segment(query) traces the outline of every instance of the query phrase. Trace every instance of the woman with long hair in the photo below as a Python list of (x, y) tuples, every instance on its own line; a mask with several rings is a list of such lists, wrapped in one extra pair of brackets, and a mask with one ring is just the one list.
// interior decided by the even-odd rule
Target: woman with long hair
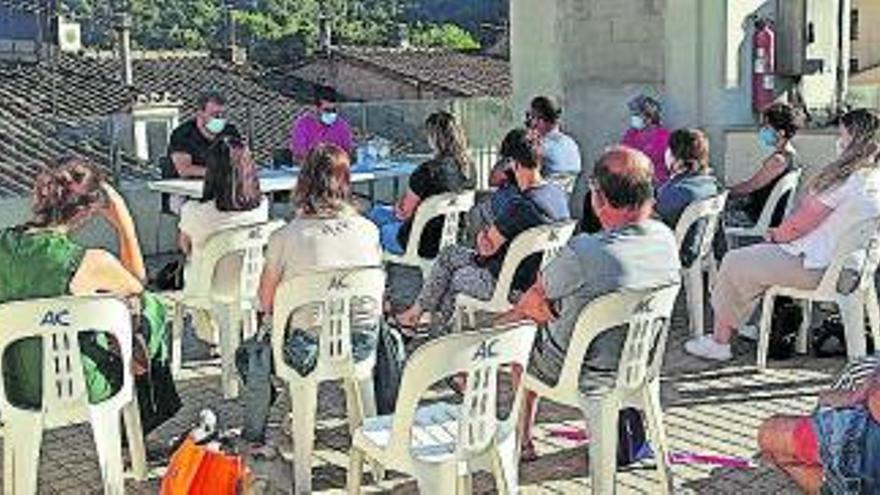
[[(222, 138), (213, 144), (206, 157), (206, 173), (201, 201), (188, 201), (181, 207), (179, 229), (179, 246), (189, 259), (198, 254), (212, 235), (224, 230), (268, 221), (269, 209), (268, 201), (261, 193), (255, 165), (249, 149), (243, 141), (237, 138)], [(236, 293), (241, 262), (241, 256), (231, 256), (221, 260), (214, 273), (213, 290), (225, 293)]]
[[(386, 206), (375, 206), (367, 215), (380, 229), (383, 249), (394, 254), (403, 254), (409, 241), (409, 236), (413, 218), (420, 203), (430, 197), (449, 192), (458, 192), (466, 188), (472, 167), (472, 163), (468, 155), (468, 147), (464, 132), (452, 114), (444, 111), (432, 113), (425, 121), (425, 132), (428, 143), (433, 152), (433, 157), (417, 167), (410, 177), (408, 190), (393, 208)], [(438, 218), (429, 222), (422, 234), (422, 240), (417, 239), (420, 256), (432, 258), (437, 254), (443, 226), (443, 218)]]
[[(124, 200), (93, 164), (81, 157), (65, 157), (39, 175), (34, 186), (32, 206), (33, 217), (29, 222), (0, 231), (0, 302), (72, 295), (114, 294), (126, 298), (137, 313), (135, 320), (134, 354), (137, 374), (145, 378), (136, 381), (138, 386), (154, 387), (161, 373), (154, 373), (159, 366), (167, 370), (165, 339), (165, 308), (158, 299), (144, 291), (146, 271), (133, 220)], [(39, 409), (41, 401), (41, 361), (42, 347), (39, 339), (29, 337), (11, 345), (3, 362), (3, 374), (9, 399), (18, 406)], [(93, 333), (82, 346), (88, 398), (93, 404), (113, 395), (121, 384), (123, 371), (111, 345), (97, 333)], [(70, 236), (94, 217), (103, 218), (112, 228), (118, 241), (118, 256), (104, 249), (83, 247)], [(161, 407), (164, 412), (162, 418), (150, 414), (151, 408), (141, 404), (142, 419), (145, 430), (151, 430), (181, 406), (169, 374), (161, 374), (165, 403)]]
[(880, 120), (874, 112), (860, 108), (841, 117), (837, 147), (840, 155), (808, 183), (806, 193), (793, 213), (777, 227), (770, 230), (766, 242), (731, 251), (724, 257), (712, 295), (715, 319), (713, 335), (693, 339), (684, 346), (689, 353), (712, 360), (725, 361), (731, 358), (730, 342), (734, 333), (753, 311), (763, 292), (772, 286), (779, 285), (807, 290), (815, 288), (832, 260), (837, 242), (849, 231), (861, 222), (880, 216), (880, 170), (877, 160), (880, 149)]

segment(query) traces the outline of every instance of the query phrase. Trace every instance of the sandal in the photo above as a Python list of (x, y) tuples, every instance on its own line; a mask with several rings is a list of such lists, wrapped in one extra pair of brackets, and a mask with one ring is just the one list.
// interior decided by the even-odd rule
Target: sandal
[(386, 317), (386, 323), (392, 328), (398, 331), (402, 338), (407, 342), (419, 337), (423, 336), (423, 332), (420, 330), (427, 328), (427, 325), (423, 325), (419, 324), (415, 325), (408, 325), (403, 323), (399, 320), (398, 315), (390, 315)]

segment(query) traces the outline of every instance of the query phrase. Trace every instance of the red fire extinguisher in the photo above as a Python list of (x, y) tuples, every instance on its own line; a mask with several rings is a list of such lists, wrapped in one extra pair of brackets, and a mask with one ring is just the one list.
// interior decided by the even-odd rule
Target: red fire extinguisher
[(761, 19), (755, 22), (755, 31), (752, 38), (753, 50), (752, 95), (753, 108), (759, 112), (773, 102), (775, 95), (775, 35), (772, 25), (769, 21)]

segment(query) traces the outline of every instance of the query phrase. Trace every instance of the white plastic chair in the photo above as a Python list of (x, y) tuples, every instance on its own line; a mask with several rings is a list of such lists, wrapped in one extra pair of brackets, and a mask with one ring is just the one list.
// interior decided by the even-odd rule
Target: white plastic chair
[[(786, 296), (803, 302), (804, 315), (796, 344), (797, 351), (804, 354), (807, 350), (808, 337), (813, 302), (832, 302), (838, 306), (845, 327), (846, 345), (849, 360), (857, 359), (866, 355), (865, 320), (866, 309), (875, 345), (880, 344), (880, 308), (874, 283), (874, 276), (880, 263), (880, 218), (864, 221), (849, 231), (841, 238), (836, 247), (832, 263), (826, 269), (816, 289), (805, 290), (773, 285), (764, 293), (760, 320), (757, 359), (758, 368), (763, 371), (766, 367), (774, 299), (779, 296)], [(857, 283), (851, 291), (843, 292), (838, 291), (838, 283), (853, 255), (861, 251), (865, 253), (859, 263)]]
[[(9, 402), (4, 379), (0, 381), (0, 413), (3, 419), (4, 466), (3, 477), (4, 494), (37, 494), (40, 450), (43, 431), (86, 422), (91, 423), (105, 494), (124, 494), (123, 464), (120, 425), (120, 412), (124, 417), (134, 475), (141, 480), (147, 476), (143, 434), (131, 370), (132, 347), (132, 330), (130, 312), (123, 301), (109, 297), (60, 297), (7, 303), (0, 306), (0, 369), (5, 368), (2, 362), (10, 345), (25, 338), (38, 337), (42, 340), (42, 393), (40, 410), (22, 409)], [(123, 373), (123, 384), (116, 394), (97, 404), (89, 404), (78, 335), (91, 331), (107, 332), (118, 343)]]
[[(319, 383), (342, 379), (346, 397), (350, 431), (362, 424), (364, 416), (375, 416), (376, 412), (373, 384), (373, 370), (375, 363), (375, 354), (358, 362), (354, 361), (351, 344), (352, 303), (356, 299), (372, 301), (377, 311), (381, 310), (385, 284), (385, 273), (381, 267), (318, 273), (296, 277), (281, 284), (276, 292), (273, 315), (272, 344), (276, 375), (288, 383), (292, 406), (293, 465), (296, 493), (311, 493), (311, 456), (313, 448)], [(291, 314), (298, 309), (307, 311), (316, 317), (315, 325), (319, 326), (319, 348), (316, 366), (308, 375), (302, 376), (293, 368), (286, 364), (284, 357), (285, 334)], [(377, 476), (382, 477), (381, 470), (377, 467)]]
[(702, 237), (699, 241), (698, 254), (689, 267), (682, 267), (682, 274), (686, 294), (691, 333), (695, 336), (703, 336), (704, 310), (704, 272), (713, 273), (715, 261), (712, 248), (714, 239), (727, 198), (729, 192), (725, 191), (720, 194), (708, 199), (693, 202), (682, 212), (675, 229), (676, 244), (681, 248), (687, 234), (698, 221), (705, 219), (705, 225)]
[[(174, 307), (172, 330), (172, 372), (177, 375), (182, 367), (182, 348), (183, 316), (186, 309), (196, 310), (214, 316), (210, 320), (217, 323), (216, 332), (220, 345), (222, 373), (222, 384), (225, 399), (238, 396), (238, 382), (234, 367), (234, 353), (241, 339), (239, 329), (244, 325), (246, 335), (255, 331), (255, 321), (257, 305), (257, 291), (264, 260), (264, 249), (271, 234), (285, 224), (282, 220), (263, 223), (218, 231), (209, 238), (202, 249), (193, 253), (185, 268), (184, 275), (185, 285), (182, 291), (169, 297)], [(219, 262), (227, 257), (239, 255), (242, 260), (237, 294), (222, 294), (212, 290), (215, 271)]]
[[(590, 432), (589, 467), (593, 495), (607, 495), (615, 492), (616, 458), (619, 410), (628, 407), (636, 407), (644, 411), (646, 426), (651, 438), (661, 485), (659, 493), (670, 493), (671, 480), (667, 464), (668, 444), (663, 423), (660, 395), (660, 375), (673, 307), (679, 291), (678, 284), (651, 290), (612, 293), (592, 301), (582, 311), (577, 321), (557, 384), (550, 386), (525, 372), (523, 380), (524, 392), (532, 391), (542, 398), (581, 409), (586, 417)], [(580, 372), (589, 345), (599, 334), (627, 324), (628, 329), (617, 373), (593, 373), (586, 392), (579, 387)]]
[(423, 232), (430, 220), (439, 217), (444, 217), (444, 222), (438, 252), (446, 247), (457, 243), (459, 234), (461, 215), (467, 212), (474, 206), (475, 198), (475, 191), (470, 190), (459, 193), (448, 193), (432, 196), (421, 202), (417, 208), (412, 224), (406, 249), (404, 255), (398, 255), (386, 252), (383, 255), (384, 261), (390, 263), (416, 267), (421, 268), (423, 280), (426, 279), (434, 260), (419, 256), (419, 245)]
[(797, 189), (802, 172), (799, 167), (786, 173), (774, 186), (755, 225), (749, 227), (725, 226), (724, 232), (729, 246), (735, 247), (740, 244), (734, 240), (742, 238), (763, 238), (771, 226), (771, 221), (780, 201), (786, 200), (783, 217), (788, 216), (794, 204)]
[[(500, 366), (514, 363), (525, 368), (535, 335), (534, 325), (519, 324), (505, 329), (491, 329), (445, 336), (425, 344), (413, 353), (406, 364), (394, 415), (368, 418), (353, 434), (348, 477), (349, 494), (361, 493), (362, 463), (368, 459), (415, 477), (418, 483), (419, 492), (426, 495), (471, 493), (471, 475), (481, 469), (494, 473), (498, 494), (518, 493), (516, 429), (522, 396), (517, 390), (511, 414), (503, 420), (497, 417), (497, 374)], [(467, 372), (467, 383), (462, 404), (438, 402), (419, 408), (419, 401), (437, 381)]]
[(471, 325), (475, 325), (477, 312), (483, 312), (495, 314), (506, 312), (511, 309), (512, 305), (509, 301), (509, 296), (515, 273), (520, 264), (528, 257), (537, 253), (543, 253), (541, 267), (546, 266), (561, 250), (568, 242), (572, 235), (576, 226), (576, 221), (565, 221), (554, 224), (537, 226), (523, 232), (514, 238), (504, 259), (491, 299), (484, 301), (465, 294), (458, 294), (456, 298), (455, 329), (460, 332), (464, 327), (466, 317)]

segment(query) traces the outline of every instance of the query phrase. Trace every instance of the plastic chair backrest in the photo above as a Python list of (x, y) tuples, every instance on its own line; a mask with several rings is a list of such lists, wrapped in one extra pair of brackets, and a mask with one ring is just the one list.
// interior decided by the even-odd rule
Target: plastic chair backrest
[(239, 299), (245, 304), (255, 299), (264, 260), (264, 249), (268, 242), (269, 236), (276, 230), (284, 225), (283, 221), (268, 222), (221, 230), (210, 236), (201, 250), (194, 252), (186, 268), (184, 294), (188, 297), (210, 298), (216, 266), (223, 258), (240, 253), (242, 259), (241, 270), (239, 274)]
[(443, 228), (438, 248), (438, 252), (445, 247), (458, 243), (458, 239), (461, 215), (473, 207), (475, 200), (475, 191), (470, 190), (459, 193), (446, 193), (432, 196), (421, 202), (417, 208), (410, 233), (409, 239), (420, 241), (407, 243), (405, 258), (419, 259), (419, 245), (423, 232), (430, 220), (440, 216), (444, 218)]
[(383, 299), (385, 284), (385, 274), (381, 266), (322, 272), (294, 277), (280, 284), (275, 296), (272, 332), (273, 352), (278, 376), (288, 380), (301, 378), (299, 374), (284, 362), (284, 338), (292, 312), (299, 310), (314, 312), (316, 326), (320, 324), (319, 337), (319, 353), (316, 367), (310, 374), (311, 379), (324, 380), (349, 375), (353, 368), (351, 340), (352, 303), (356, 300), (371, 300), (379, 312)]
[(779, 202), (784, 199), (786, 202), (783, 217), (788, 216), (794, 204), (796, 192), (802, 172), (801, 168), (796, 168), (783, 175), (774, 186), (764, 206), (758, 219), (755, 224), (755, 228), (763, 232), (770, 228)]
[[(455, 334), (439, 338), (425, 344), (414, 352), (407, 361), (403, 375), (395, 413), (393, 418), (391, 438), (388, 444), (402, 458), (410, 455), (414, 415), (419, 401), (432, 386), (442, 379), (467, 372), (467, 384), (458, 419), (458, 443), (455, 451), (457, 460), (465, 460), (483, 453), (494, 441), (499, 425), (497, 413), (497, 377), (499, 365), (513, 363), (526, 367), (536, 331), (533, 324), (516, 324), (505, 328), (480, 330)], [(516, 391), (517, 395), (510, 415), (504, 422), (515, 421), (521, 397), (520, 391)]]
[(677, 245), (681, 247), (688, 233), (699, 220), (706, 219), (706, 225), (702, 236), (699, 242), (698, 259), (703, 259), (710, 252), (715, 234), (719, 225), (720, 216), (724, 209), (728, 195), (728, 190), (715, 196), (702, 200), (693, 202), (684, 209), (675, 227), (675, 236)]
[(557, 255), (568, 242), (572, 235), (576, 226), (576, 221), (565, 221), (552, 224), (536, 226), (521, 233), (512, 240), (504, 259), (503, 264), (496, 283), (495, 293), (500, 295), (506, 300), (510, 291), (516, 271), (522, 262), (531, 255), (537, 253), (543, 253), (541, 266), (542, 268)]
[(42, 406), (40, 412), (18, 408), (8, 400), (4, 379), (0, 379), (0, 416), (7, 417), (14, 409), (19, 414), (31, 412), (36, 415), (43, 415), (43, 426), (48, 429), (89, 421), (89, 401), (82, 364), (79, 334), (87, 332), (102, 332), (110, 335), (116, 340), (121, 357), (123, 384), (117, 393), (94, 407), (119, 410), (132, 400), (133, 380), (130, 370), (132, 349), (132, 330), (130, 313), (124, 301), (111, 297), (68, 297), (11, 302), (0, 305), (0, 369), (5, 369), (6, 352), (11, 344), (27, 337), (39, 337), (42, 341)]
[(676, 284), (653, 289), (620, 291), (600, 297), (586, 305), (578, 317), (556, 388), (567, 394), (578, 394), (580, 373), (589, 345), (601, 333), (625, 326), (627, 334), (620, 356), (616, 384), (618, 390), (631, 391), (643, 386), (648, 379), (659, 376), (672, 312), (680, 287)]
[(838, 282), (843, 271), (852, 260), (854, 255), (864, 250), (865, 255), (859, 259), (860, 265), (858, 271), (858, 283), (853, 290), (863, 289), (869, 284), (874, 284), (874, 275), (880, 263), (880, 218), (872, 218), (859, 223), (843, 234), (835, 248), (831, 264), (826, 268), (817, 290), (828, 295), (837, 292)]

